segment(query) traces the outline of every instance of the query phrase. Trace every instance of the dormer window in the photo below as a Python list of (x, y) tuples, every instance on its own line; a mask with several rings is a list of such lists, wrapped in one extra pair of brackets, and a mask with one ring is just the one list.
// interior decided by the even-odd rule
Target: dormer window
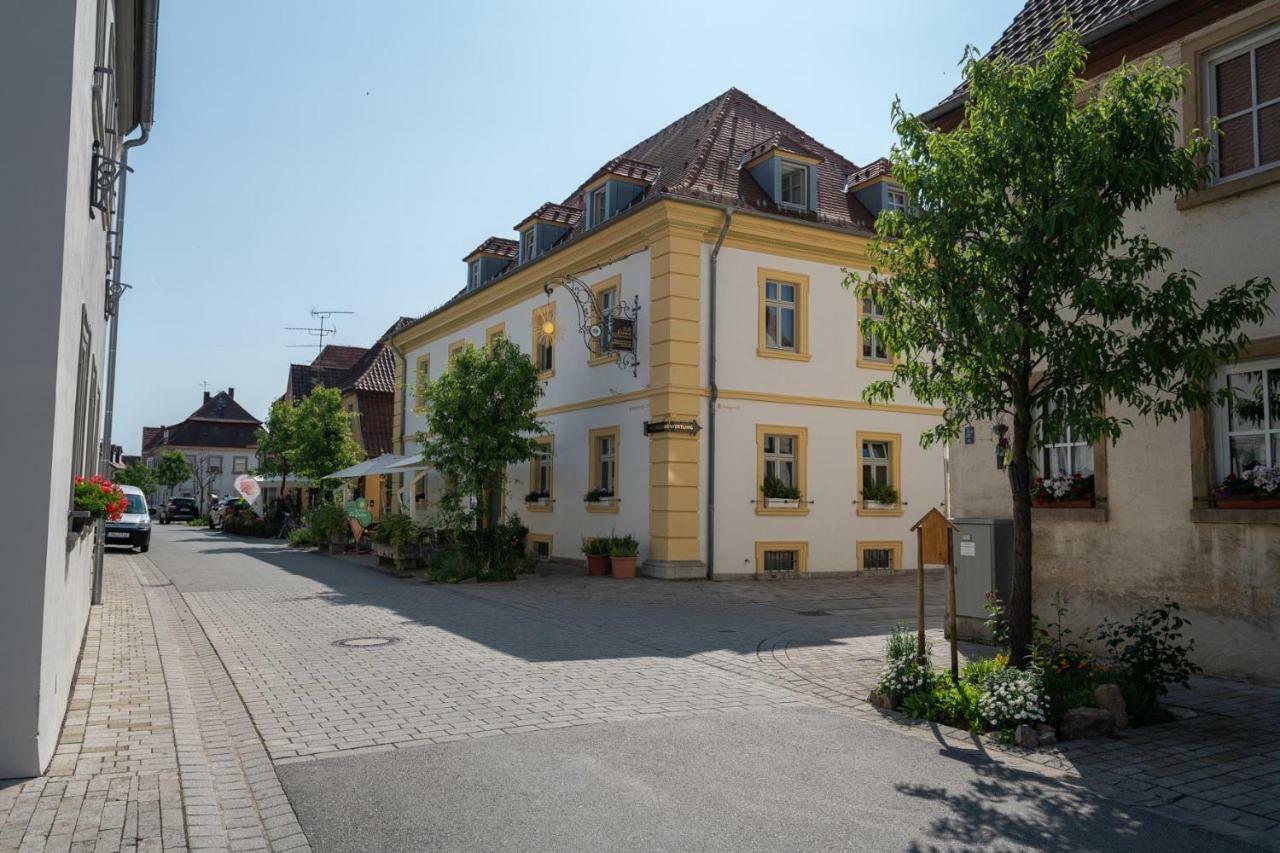
[(804, 209), (808, 208), (808, 166), (787, 161), (783, 161), (781, 172), (781, 204)]
[(603, 223), (607, 217), (607, 191), (606, 186), (601, 186), (592, 193), (591, 198), (591, 221), (593, 227)]
[(521, 263), (526, 263), (533, 259), (536, 245), (535, 236), (537, 226), (536, 224), (525, 231), (521, 233), (519, 255)]
[(885, 208), (890, 211), (905, 211), (907, 207), (905, 192), (899, 188), (887, 188)]
[(472, 290), (479, 286), (480, 282), (480, 264), (479, 259), (471, 261), (468, 265), (468, 278), (467, 289)]

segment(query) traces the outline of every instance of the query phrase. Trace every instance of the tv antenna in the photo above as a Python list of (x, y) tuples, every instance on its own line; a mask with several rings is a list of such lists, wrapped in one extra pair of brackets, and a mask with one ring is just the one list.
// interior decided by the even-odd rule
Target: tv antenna
[[(313, 308), (310, 312), (311, 317), (319, 322), (314, 326), (308, 327), (284, 327), (290, 331), (302, 331), (317, 338), (317, 355), (323, 351), (325, 338), (334, 336), (337, 331), (336, 324), (328, 323), (334, 315), (350, 315), (356, 312), (341, 310), (318, 310)], [(290, 348), (309, 348), (311, 344), (286, 345)]]

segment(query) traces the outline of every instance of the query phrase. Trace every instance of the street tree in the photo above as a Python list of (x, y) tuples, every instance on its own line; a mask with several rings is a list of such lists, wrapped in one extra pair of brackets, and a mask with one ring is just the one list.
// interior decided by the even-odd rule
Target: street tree
[(171, 491), (182, 483), (192, 479), (192, 471), (185, 456), (181, 452), (172, 450), (162, 453), (155, 467), (156, 476), (159, 483)]
[(538, 448), (534, 438), (547, 430), (535, 417), (536, 404), (542, 393), (536, 367), (528, 355), (503, 337), (481, 350), (468, 345), (454, 356), (448, 371), (422, 388), (421, 397), (429, 429), (417, 437), (423, 449), (423, 459), (454, 484), (456, 496), (473, 497), (477, 507), (484, 508), (477, 519), (482, 527), (492, 526), (500, 518), (503, 487), (507, 466), (530, 459)]
[(118, 484), (135, 486), (141, 490), (144, 495), (151, 496), (159, 486), (159, 481), (155, 472), (140, 461), (134, 461), (122, 470), (115, 472), (112, 478)]
[(269, 477), (280, 476), (280, 497), (284, 497), (288, 475), (296, 472), (296, 426), (297, 408), (290, 402), (278, 399), (271, 406), (266, 422), (257, 430), (258, 452), (258, 473)]
[(354, 464), (359, 459), (360, 451), (354, 439), (348, 413), (343, 410), (340, 390), (318, 385), (299, 404), (293, 416), (292, 457), (286, 449), (286, 459), (291, 458), (296, 473), (311, 479), (313, 486), (321, 486), (327, 475)]
[(1024, 666), (1032, 639), (1032, 536), (1030, 491), (1034, 449), (1070, 432), (1075, 440), (1114, 442), (1132, 422), (1128, 414), (1158, 422), (1228, 399), (1210, 384), (1215, 368), (1235, 357), (1245, 340), (1239, 329), (1262, 321), (1273, 285), (1264, 277), (1226, 286), (1203, 303), (1196, 297), (1197, 272), (1168, 268), (1173, 253), (1126, 223), (1130, 213), (1195, 189), (1207, 179), (1212, 143), (1198, 132), (1179, 143), (1178, 102), (1186, 72), (1158, 61), (1120, 67), (1086, 97), (1082, 77), (1086, 56), (1079, 34), (1065, 27), (1043, 58), (1024, 64), (966, 54), (963, 73), (969, 89), (963, 121), (952, 131), (938, 132), (894, 103), (893, 116), (899, 138), (892, 155), (892, 175), (908, 197), (906, 211), (884, 213), (877, 221), (870, 275), (850, 274), (846, 280), (859, 298), (877, 302), (881, 316), (863, 319), (862, 334), (874, 334), (898, 357), (891, 375), (863, 390), (868, 402), (888, 402), (900, 388), (943, 411), (940, 422), (921, 437), (922, 444), (954, 440), (968, 423), (993, 421), (1011, 428), (1007, 473), (1013, 504), (1013, 575), (1008, 609), (1010, 656)]

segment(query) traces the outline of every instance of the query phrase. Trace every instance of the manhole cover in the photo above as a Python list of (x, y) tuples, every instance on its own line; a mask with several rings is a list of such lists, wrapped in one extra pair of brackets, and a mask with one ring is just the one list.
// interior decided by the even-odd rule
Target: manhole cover
[(363, 648), (384, 646), (397, 642), (399, 638), (391, 637), (360, 637), (356, 638), (350, 638), (337, 641), (333, 644), (342, 647)]
[(812, 617), (828, 616), (832, 614), (825, 610), (810, 610), (808, 611), (799, 611), (797, 615)]

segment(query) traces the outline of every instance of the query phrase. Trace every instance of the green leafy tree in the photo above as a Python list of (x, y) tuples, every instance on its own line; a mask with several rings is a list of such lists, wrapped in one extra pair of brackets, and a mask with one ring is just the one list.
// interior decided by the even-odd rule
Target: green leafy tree
[(159, 458), (155, 469), (157, 481), (171, 490), (182, 483), (192, 479), (193, 473), (187, 459), (180, 451), (166, 451)]
[(482, 526), (490, 526), (498, 520), (507, 466), (531, 459), (537, 448), (534, 438), (546, 429), (535, 417), (536, 404), (542, 393), (535, 366), (527, 354), (505, 338), (499, 338), (483, 350), (468, 346), (454, 356), (448, 372), (423, 388), (422, 397), (429, 431), (418, 436), (424, 459), (454, 484), (455, 495), (475, 497), (476, 505), (485, 509), (480, 518)]
[(135, 461), (122, 470), (115, 472), (112, 479), (118, 484), (135, 486), (148, 496), (155, 492), (159, 485), (159, 480), (155, 472), (140, 461)]
[(322, 485), (328, 475), (354, 464), (360, 458), (360, 451), (354, 439), (348, 414), (342, 409), (341, 394), (338, 389), (320, 386), (313, 389), (299, 404), (293, 418), (292, 463), (297, 473), (310, 479), (314, 485)]
[(288, 476), (296, 471), (296, 432), (297, 408), (287, 400), (277, 400), (272, 404), (266, 422), (257, 430), (258, 452), (258, 473), (264, 476), (280, 476), (280, 497), (284, 496)]
[(1173, 253), (1125, 224), (1128, 213), (1197, 188), (1208, 176), (1209, 141), (1197, 133), (1180, 144), (1174, 104), (1182, 92), (1185, 70), (1152, 63), (1122, 66), (1086, 98), (1082, 75), (1086, 56), (1078, 34), (1065, 27), (1043, 59), (1025, 65), (967, 54), (963, 68), (969, 91), (963, 122), (951, 132), (938, 132), (893, 106), (899, 141), (892, 155), (893, 176), (906, 192), (908, 208), (878, 218), (871, 275), (848, 275), (859, 298), (875, 298), (883, 316), (862, 321), (862, 333), (875, 335), (900, 357), (890, 378), (872, 383), (862, 395), (870, 402), (890, 401), (897, 388), (907, 388), (917, 400), (943, 408), (942, 422), (922, 436), (922, 444), (954, 440), (965, 425), (978, 421), (1012, 422), (1008, 471), (1013, 507), (1014, 568), (1008, 611), (1011, 657), (1024, 665), (1032, 637), (1032, 537), (1030, 488), (1035, 447), (1070, 432), (1079, 441), (1115, 440), (1132, 422), (1116, 412), (1126, 410), (1158, 422), (1226, 399), (1209, 384), (1216, 366), (1235, 357), (1244, 341), (1242, 326), (1262, 321), (1273, 286), (1265, 277), (1226, 287), (1203, 304), (1196, 299), (1196, 272), (1165, 269)]

